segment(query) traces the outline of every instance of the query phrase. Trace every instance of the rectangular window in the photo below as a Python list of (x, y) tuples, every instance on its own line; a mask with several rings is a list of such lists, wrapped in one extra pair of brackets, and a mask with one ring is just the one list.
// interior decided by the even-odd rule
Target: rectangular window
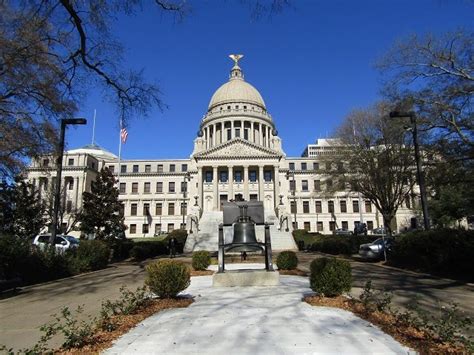
[(68, 166), (73, 166), (74, 164), (74, 159), (70, 158), (68, 160)]
[(294, 192), (296, 189), (296, 184), (295, 180), (290, 180), (290, 191)]
[(121, 170), (120, 168), (121, 172), (122, 173), (127, 173), (127, 166), (125, 165), (121, 165)]
[(236, 137), (240, 137), (240, 128), (236, 128), (235, 131), (235, 135)]
[(139, 171), (139, 165), (133, 165), (133, 171), (132, 169), (133, 173), (138, 173)]
[(115, 166), (113, 165), (109, 166), (108, 167), (109, 170), (113, 175), (115, 171)]
[(302, 180), (302, 191), (308, 191), (308, 180)]
[(291, 213), (297, 213), (297, 206), (295, 201), (291, 201), (290, 204), (290, 209)]
[(157, 182), (156, 185), (156, 193), (162, 193), (163, 191), (163, 182), (159, 181), (161, 182)]
[(181, 203), (181, 215), (187, 215), (187, 204), (188, 203), (185, 202)]
[(182, 181), (180, 185), (181, 187), (181, 188), (180, 192), (183, 193), (187, 192), (187, 182)]
[(328, 201), (328, 213), (334, 213), (334, 201)]
[(309, 210), (309, 201), (303, 201), (303, 213), (307, 213), (311, 212)]
[(249, 173), (249, 180), (252, 182), (256, 182), (257, 180), (257, 171), (255, 170), (250, 170)]
[(157, 172), (159, 173), (163, 173), (163, 166), (162, 164), (158, 164), (157, 167)]
[(369, 230), (373, 230), (373, 221), (369, 221), (365, 222), (367, 223), (367, 229)]
[(169, 168), (169, 172), (175, 172), (175, 164), (170, 164)]
[(132, 203), (131, 205), (131, 209), (130, 214), (132, 216), (136, 216), (137, 214), (137, 205), (136, 203)]
[(329, 228), (331, 232), (334, 232), (336, 228), (336, 226), (335, 221), (330, 221), (329, 224)]
[(143, 215), (145, 216), (149, 216), (150, 214), (150, 204), (148, 203), (144, 203), (143, 206)]
[(249, 131), (248, 129), (244, 129), (244, 138), (245, 140), (249, 140)]
[(136, 234), (136, 224), (130, 224), (130, 226), (129, 230), (130, 234)]
[(66, 203), (66, 213), (70, 213), (72, 210), (72, 201), (70, 200), (69, 199)]
[(143, 224), (142, 227), (142, 233), (144, 234), (148, 234), (149, 232), (149, 225), (147, 224)]
[(234, 174), (234, 178), (235, 182), (242, 182), (242, 172), (240, 171), (235, 171)]
[(354, 213), (358, 213), (359, 211), (359, 204), (357, 200), (353, 200), (353, 211)]
[(292, 224), (292, 226), (294, 230), (298, 229), (298, 223), (293, 221)]
[(251, 201), (257, 201), (258, 199), (258, 195), (256, 194), (250, 194), (249, 198), (250, 198)]
[(315, 162), (313, 164), (313, 170), (319, 170), (319, 163)]
[(321, 191), (321, 181), (319, 180), (314, 180), (314, 190), (317, 191)]
[(126, 193), (126, 183), (120, 183), (119, 188), (119, 193), (122, 194)]
[(188, 165), (186, 164), (182, 164), (181, 167), (181, 171), (183, 172), (187, 172), (188, 170)]
[(341, 213), (347, 213), (347, 204), (345, 200), (341, 201), (340, 202), (340, 207)]
[(304, 229), (309, 232), (310, 230), (310, 222), (304, 222)]
[(305, 171), (306, 169), (307, 171), (307, 163), (306, 162), (302, 162), (301, 165), (301, 170)]
[(169, 190), (168, 188), (169, 193), (174, 193), (175, 191), (175, 182), (169, 182)]
[(227, 141), (231, 140), (231, 129), (227, 129)]
[(271, 182), (272, 180), (272, 171), (268, 170), (265, 170), (264, 173), (264, 181), (267, 182)]
[(42, 163), (43, 167), (48, 167), (49, 165), (49, 159), (43, 159), (43, 165)]
[(174, 228), (174, 224), (173, 223), (169, 223), (167, 226), (167, 232), (169, 233), (173, 232)]
[(155, 223), (155, 227), (154, 234), (157, 235), (161, 234), (162, 228), (161, 223), (157, 223), (156, 225)]
[(323, 222), (318, 221), (317, 224), (317, 232), (323, 232)]
[(228, 182), (228, 172), (226, 171), (220, 171), (220, 182)]
[(295, 170), (295, 163), (289, 163), (289, 170)]
[(162, 215), (162, 203), (156, 203), (155, 210), (155, 215), (160, 216)]
[(322, 202), (320, 201), (315, 201), (315, 205), (316, 213), (322, 213)]
[(137, 194), (138, 192), (138, 182), (133, 182), (132, 185), (132, 193)]
[(365, 207), (366, 213), (371, 213), (372, 211), (372, 206), (370, 201), (365, 201)]
[(150, 173), (151, 171), (151, 165), (145, 165), (145, 173)]
[(213, 181), (213, 172), (211, 171), (206, 171), (205, 174), (205, 182), (210, 183)]
[(168, 206), (168, 215), (174, 215), (175, 213), (175, 204), (173, 203), (169, 203)]
[(348, 230), (348, 221), (342, 221), (341, 225), (342, 227), (342, 229)]
[(144, 185), (144, 193), (150, 193), (151, 191), (151, 189), (150, 182), (145, 182)]
[(74, 181), (73, 179), (69, 179), (68, 184), (68, 188), (69, 190), (73, 190), (74, 188)]

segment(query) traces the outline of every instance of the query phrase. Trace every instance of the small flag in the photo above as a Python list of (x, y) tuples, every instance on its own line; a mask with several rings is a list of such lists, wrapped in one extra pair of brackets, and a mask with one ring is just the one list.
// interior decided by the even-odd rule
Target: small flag
[(128, 135), (128, 133), (126, 129), (127, 128), (122, 128), (121, 131), (120, 136), (121, 134), (121, 139), (122, 143), (125, 143), (127, 139)]

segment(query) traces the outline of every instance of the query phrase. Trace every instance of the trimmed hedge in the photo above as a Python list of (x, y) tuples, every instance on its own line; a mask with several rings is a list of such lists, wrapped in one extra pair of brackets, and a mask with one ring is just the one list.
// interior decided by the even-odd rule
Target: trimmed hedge
[(166, 246), (168, 246), (168, 242), (170, 238), (174, 236), (177, 240), (176, 251), (178, 253), (183, 253), (184, 246), (186, 242), (187, 236), (187, 230), (177, 229), (169, 233), (163, 241), (164, 242)]
[(312, 243), (308, 250), (314, 251), (318, 251), (329, 254), (336, 255), (348, 255), (357, 254), (361, 244), (370, 243), (380, 237), (376, 236), (366, 235), (349, 236), (327, 235), (319, 235), (313, 245)]
[(175, 298), (177, 294), (187, 288), (190, 283), (190, 270), (185, 264), (174, 260), (162, 259), (147, 265), (145, 269), (147, 273), (147, 277), (145, 283), (150, 289), (154, 293), (161, 298)]
[(192, 266), (194, 269), (199, 271), (206, 270), (209, 266), (211, 262), (211, 258), (209, 252), (207, 251), (198, 251), (193, 253), (192, 258)]
[(474, 281), (473, 265), (474, 255), (474, 231), (469, 231), (453, 229), (439, 229), (441, 230), (419, 231), (415, 231), (403, 234), (397, 237), (393, 246), (389, 261), (391, 265), (403, 268), (426, 272), (458, 279), (464, 279), (470, 281)]
[(345, 292), (351, 291), (352, 281), (351, 267), (348, 261), (334, 258), (319, 258), (312, 261), (310, 265), (310, 286), (312, 290), (324, 296), (331, 297), (338, 296)]
[(283, 270), (295, 270), (298, 264), (298, 259), (296, 253), (292, 251), (282, 251), (278, 256), (276, 262), (278, 269)]
[(75, 261), (78, 268), (77, 272), (84, 272), (97, 270), (105, 268), (108, 264), (111, 254), (111, 250), (108, 246), (106, 242), (98, 240), (81, 240), (79, 246), (75, 252)]
[(130, 257), (136, 260), (143, 260), (149, 258), (155, 257), (161, 255), (166, 255), (168, 252), (167, 245), (164, 241), (158, 240), (140, 240), (134, 242), (134, 246), (130, 251)]

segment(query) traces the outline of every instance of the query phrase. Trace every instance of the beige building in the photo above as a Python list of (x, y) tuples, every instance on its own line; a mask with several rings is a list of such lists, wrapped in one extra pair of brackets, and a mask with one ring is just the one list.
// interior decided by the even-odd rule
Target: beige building
[[(326, 192), (328, 182), (324, 164), (318, 160), (328, 149), (328, 140), (318, 140), (316, 144), (307, 147), (305, 156), (292, 158), (285, 155), (276, 127), (260, 93), (244, 79), (244, 75), (238, 63), (238, 58), (234, 56), (234, 65), (231, 70), (229, 80), (216, 90), (210, 101), (207, 112), (201, 120), (193, 151), (188, 159), (144, 160), (122, 160), (119, 167), (118, 157), (95, 145), (67, 151), (64, 157), (64, 183), (63, 200), (68, 212), (81, 208), (82, 192), (90, 190), (90, 185), (102, 167), (109, 167), (119, 178), (120, 201), (123, 201), (127, 237), (147, 237), (185, 227), (189, 234), (186, 250), (202, 249), (217, 250), (217, 238), (218, 224), (222, 222), (221, 202), (234, 200), (258, 200), (264, 203), (266, 221), (272, 223), (271, 232), (274, 249), (292, 249), (296, 247), (291, 236), (293, 228), (305, 229), (328, 234), (339, 228), (351, 230), (362, 220), (371, 229), (383, 225), (382, 218), (373, 205), (357, 194), (347, 191), (330, 194)], [(50, 188), (55, 173), (48, 158), (33, 162), (28, 171), (28, 178), (43, 191)], [(413, 214), (407, 205), (399, 211), (396, 223), (399, 230), (408, 227)], [(263, 230), (257, 230), (257, 238), (263, 238)]]

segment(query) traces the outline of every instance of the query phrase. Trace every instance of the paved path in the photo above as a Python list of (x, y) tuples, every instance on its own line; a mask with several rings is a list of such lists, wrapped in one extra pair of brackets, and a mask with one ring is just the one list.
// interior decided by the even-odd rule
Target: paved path
[(212, 287), (212, 276), (192, 278), (191, 286), (184, 292), (195, 297), (195, 302), (187, 308), (169, 310), (148, 318), (131, 331), (120, 338), (105, 354), (242, 354), (303, 354), (326, 353), (337, 354), (341, 353), (362, 354), (405, 354), (411, 350), (403, 346), (374, 326), (346, 311), (324, 307), (313, 307), (301, 301), (302, 297), (311, 292), (306, 278), (294, 276), (281, 276), (281, 286), (263, 287)]

